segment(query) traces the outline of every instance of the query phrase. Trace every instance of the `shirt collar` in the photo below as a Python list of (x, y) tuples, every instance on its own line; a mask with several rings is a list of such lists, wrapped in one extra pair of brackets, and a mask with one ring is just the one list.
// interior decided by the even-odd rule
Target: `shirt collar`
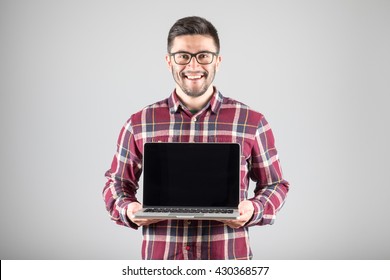
[[(212, 97), (205, 107), (209, 107), (212, 112), (216, 114), (217, 114), (220, 108), (224, 98), (222, 94), (214, 87), (214, 92)], [(168, 99), (168, 104), (170, 111), (170, 113), (174, 114), (174, 113), (178, 112), (179, 108), (184, 106), (179, 99), (177, 95), (176, 90), (174, 90)]]

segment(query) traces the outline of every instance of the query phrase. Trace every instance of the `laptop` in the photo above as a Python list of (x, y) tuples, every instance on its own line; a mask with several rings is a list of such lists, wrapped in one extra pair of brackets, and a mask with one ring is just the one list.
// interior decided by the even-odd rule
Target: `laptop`
[(240, 145), (236, 143), (169, 143), (155, 142), (144, 144), (143, 171), (143, 208), (135, 214), (135, 218), (180, 219), (218, 220), (229, 219), (236, 219), (239, 215), (238, 209), (240, 189)]

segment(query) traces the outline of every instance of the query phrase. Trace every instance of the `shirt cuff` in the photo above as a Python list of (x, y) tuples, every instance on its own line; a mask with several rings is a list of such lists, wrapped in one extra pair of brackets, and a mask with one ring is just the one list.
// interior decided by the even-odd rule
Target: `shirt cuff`
[(139, 226), (132, 222), (127, 215), (127, 213), (128, 205), (133, 202), (129, 202), (125, 204), (124, 204), (120, 212), (120, 218), (123, 224), (128, 227), (135, 229), (138, 229), (139, 227)]
[(248, 200), (251, 201), (254, 207), (254, 211), (251, 219), (247, 222), (246, 226), (248, 227), (256, 225), (260, 223), (263, 217), (264, 208), (260, 201), (257, 200), (252, 198)]

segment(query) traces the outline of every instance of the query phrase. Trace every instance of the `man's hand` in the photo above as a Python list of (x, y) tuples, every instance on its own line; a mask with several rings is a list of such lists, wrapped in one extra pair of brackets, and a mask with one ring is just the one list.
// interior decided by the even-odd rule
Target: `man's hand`
[(127, 214), (128, 218), (134, 223), (138, 226), (146, 226), (163, 220), (157, 219), (142, 219), (134, 218), (134, 214), (141, 209), (142, 209), (142, 205), (140, 203), (136, 202), (133, 202), (128, 205)]
[(233, 220), (221, 220), (221, 222), (227, 225), (232, 228), (239, 228), (243, 226), (251, 219), (254, 212), (254, 207), (251, 201), (247, 200), (241, 201), (238, 206), (238, 210), (240, 215), (237, 219)]

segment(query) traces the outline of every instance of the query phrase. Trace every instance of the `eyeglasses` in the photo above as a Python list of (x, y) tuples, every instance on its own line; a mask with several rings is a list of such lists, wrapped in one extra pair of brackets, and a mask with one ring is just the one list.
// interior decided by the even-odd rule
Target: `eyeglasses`
[(188, 52), (182, 52), (170, 53), (170, 56), (173, 56), (175, 63), (179, 65), (186, 65), (190, 63), (194, 56), (196, 60), (199, 64), (204, 65), (210, 64), (214, 61), (214, 56), (218, 56), (218, 53), (211, 52), (207, 51), (204, 51), (193, 54)]

